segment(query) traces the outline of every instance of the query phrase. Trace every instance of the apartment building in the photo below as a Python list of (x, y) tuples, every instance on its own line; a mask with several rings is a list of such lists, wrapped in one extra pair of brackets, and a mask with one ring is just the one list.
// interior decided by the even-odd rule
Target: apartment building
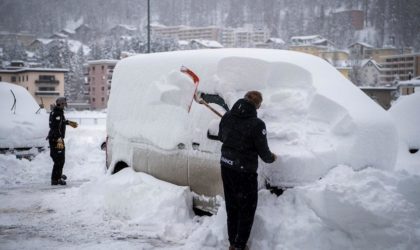
[(27, 89), (32, 96), (34, 97), (38, 104), (44, 107), (45, 109), (50, 110), (51, 105), (55, 103), (56, 98), (60, 96), (64, 96), (64, 76), (68, 71), (67, 69), (53, 68), (29, 68), (24, 66), (23, 62), (14, 62), (9, 66), (0, 70), (0, 81), (8, 82), (19, 85)]
[(391, 84), (397, 81), (401, 81), (408, 80), (412, 78), (420, 75), (420, 53), (412, 53), (410, 54), (404, 54), (387, 56), (383, 57), (383, 63), (381, 63), (382, 68), (382, 72), (381, 81), (387, 84)]
[(324, 46), (312, 45), (290, 45), (289, 48), (289, 50), (301, 52), (309, 54), (316, 56), (321, 57), (322, 52), (326, 52), (328, 49), (328, 48)]
[(381, 63), (385, 62), (385, 60), (383, 60), (389, 56), (404, 54), (408, 54), (412, 53), (412, 48), (403, 48), (389, 47), (385, 47), (383, 48), (370, 48), (365, 50), (364, 59), (369, 59), (371, 58), (379, 63)]
[(350, 66), (349, 55), (346, 51), (336, 50), (331, 49), (327, 51), (320, 51), (319, 57), (320, 57), (327, 61), (332, 65), (344, 76), (348, 79), (350, 79), (350, 72), (351, 68)]
[(187, 41), (195, 39), (214, 41), (221, 43), (225, 47), (254, 47), (260, 43), (265, 43), (269, 38), (269, 30), (266, 28), (257, 28), (252, 25), (247, 25), (240, 28), (229, 28), (223, 29), (215, 26), (199, 27), (177, 26), (151, 25), (151, 30), (153, 36), (168, 37), (180, 40), (184, 40)]
[(189, 27), (187, 28), (185, 27), (178, 30), (178, 39), (181, 40), (188, 40), (197, 39), (208, 40), (219, 41), (220, 39), (221, 29), (213, 26), (208, 26), (210, 27)]
[(251, 30), (247, 29), (239, 29), (235, 31), (235, 47), (253, 47), (253, 35)]
[(172, 38), (180, 40), (190, 40), (195, 39), (212, 40), (217, 41), (221, 40), (221, 29), (217, 27), (213, 26), (201, 27), (177, 26), (151, 25), (151, 32), (153, 36), (156, 36)]
[(363, 42), (357, 42), (348, 46), (348, 48), (350, 52), (350, 56), (352, 60), (361, 60), (365, 58), (366, 50), (373, 49), (374, 49), (374, 46), (371, 45)]
[(151, 32), (152, 36), (157, 36), (161, 37), (172, 38), (181, 40), (183, 40), (178, 38), (178, 33), (180, 29), (185, 28), (189, 28), (186, 26), (169, 26), (159, 25), (153, 24), (155, 25), (151, 25)]
[(220, 43), (225, 47), (227, 48), (231, 48), (235, 47), (235, 29), (231, 28), (226, 28), (228, 29), (222, 29), (221, 34), (221, 39)]
[(270, 32), (267, 27), (263, 27), (261, 28), (254, 28), (252, 31), (252, 40), (254, 44), (263, 43), (267, 42), (267, 41), (270, 37)]
[(321, 53), (328, 51), (329, 48), (334, 47), (334, 46), (331, 42), (319, 35), (312, 35), (310, 36), (297, 36), (291, 37), (290, 42), (289, 50), (297, 51), (310, 54), (321, 57)]
[(114, 68), (118, 60), (97, 60), (93, 61), (88, 61), (87, 70), (87, 77), (88, 93), (90, 101), (90, 105), (92, 109), (103, 109), (107, 107), (107, 102), (109, 98), (110, 93), (112, 76)]

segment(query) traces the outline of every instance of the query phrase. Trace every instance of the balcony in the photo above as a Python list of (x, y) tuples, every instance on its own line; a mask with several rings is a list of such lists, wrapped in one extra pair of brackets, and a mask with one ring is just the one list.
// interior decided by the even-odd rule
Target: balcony
[(59, 81), (58, 80), (42, 79), (44, 80), (39, 79), (34, 81), (36, 82), (34, 83), (39, 84), (59, 84)]
[(59, 96), (60, 94), (60, 92), (56, 91), (36, 91), (35, 94), (37, 96)]

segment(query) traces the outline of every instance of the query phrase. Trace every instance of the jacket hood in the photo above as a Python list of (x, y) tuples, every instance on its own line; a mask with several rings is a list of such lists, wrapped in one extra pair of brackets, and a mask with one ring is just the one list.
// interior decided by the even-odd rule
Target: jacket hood
[(257, 112), (255, 107), (254, 104), (253, 104), (248, 101), (244, 99), (239, 99), (233, 106), (231, 110), (232, 115), (243, 118), (251, 117), (255, 117), (257, 116)]

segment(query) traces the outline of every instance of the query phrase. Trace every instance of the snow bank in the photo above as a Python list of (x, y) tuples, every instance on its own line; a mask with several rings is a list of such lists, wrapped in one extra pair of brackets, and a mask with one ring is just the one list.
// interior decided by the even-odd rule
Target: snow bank
[[(405, 169), (413, 173), (420, 174), (420, 152), (413, 152), (417, 149), (420, 149), (420, 114), (419, 116), (420, 108), (420, 92), (416, 92), (407, 96), (400, 96), (388, 111), (392, 116), (395, 122), (399, 135), (400, 140), (399, 145), (399, 151), (397, 165), (400, 168)], [(412, 153), (409, 152), (411, 148)]]
[[(125, 169), (114, 175), (104, 175), (105, 153), (98, 148), (105, 135), (105, 127), (83, 125), (76, 129), (69, 129), (66, 138), (67, 151), (64, 172), (69, 178), (67, 187), (50, 187), (49, 182), (52, 165), (48, 152), (42, 152), (31, 161), (17, 160), (9, 155), (0, 155), (0, 187), (2, 191), (0, 198), (0, 224), (6, 228), (1, 242), (5, 249), (42, 249), (49, 248), (74, 249), (227, 249), (226, 213), (223, 201), (217, 214), (211, 217), (195, 217), (191, 211), (191, 194), (189, 189), (162, 182), (150, 176)], [(420, 177), (403, 171), (399, 172), (369, 168), (356, 171), (351, 167), (340, 165), (333, 169), (321, 180), (287, 190), (282, 196), (278, 197), (265, 190), (259, 191), (259, 202), (249, 243), (250, 249), (288, 249), (292, 250), (319, 249), (417, 249), (420, 243)]]
[[(11, 148), (34, 147), (42, 147), (46, 145), (46, 141), (45, 139), (48, 134), (48, 116), (43, 109), (39, 110), (39, 106), (34, 99), (25, 88), (17, 85), (4, 82), (0, 82), (0, 114), (1, 118), (0, 131), (0, 148)], [(16, 99), (15, 107), (14, 104), (14, 95)]]
[[(110, 137), (146, 143), (165, 150), (174, 149), (182, 142), (188, 149), (193, 142), (198, 142), (201, 149), (218, 154), (220, 153), (220, 143), (211, 142), (206, 138), (207, 130), (213, 130), (217, 117), (201, 105), (194, 103), (189, 114), (187, 108), (193, 92), (192, 80), (179, 72), (181, 65), (189, 66), (200, 78), (199, 91), (212, 94), (219, 94), (230, 107), (249, 90), (260, 90), (264, 96), (263, 106), (259, 111), (259, 115), (267, 124), (270, 148), (281, 157), (277, 162), (261, 170), (261, 174), (274, 184), (281, 185), (293, 185), (315, 180), (326, 174), (328, 170), (340, 164), (346, 164), (358, 170), (370, 166), (382, 169), (393, 169), (396, 159), (396, 149), (397, 135), (393, 122), (387, 113), (324, 60), (307, 54), (289, 51), (257, 49), (221, 49), (215, 50), (183, 51), (133, 56), (120, 61), (116, 66), (114, 73), (108, 111), (107, 130)], [(121, 156), (115, 157), (132, 159), (130, 155)]]
[(151, 176), (141, 173), (136, 173), (131, 169), (126, 168), (113, 176), (107, 176), (99, 181), (86, 184), (79, 191), (85, 201), (86, 209), (104, 211), (106, 215), (130, 223), (147, 225), (149, 231), (164, 232), (174, 234), (185, 234), (182, 232), (177, 232), (176, 224), (191, 220), (193, 216), (192, 207), (192, 194), (187, 187), (182, 187), (161, 181)]
[(417, 188), (420, 187), (420, 178), (372, 169), (357, 171), (345, 166), (339, 166), (333, 170), (322, 180), (310, 185), (286, 191), (284, 195), (277, 197), (272, 195), (267, 191), (260, 191), (260, 197), (252, 235), (251, 249), (411, 249), (416, 248), (420, 241), (420, 231), (413, 228), (418, 228), (420, 221), (419, 192)]

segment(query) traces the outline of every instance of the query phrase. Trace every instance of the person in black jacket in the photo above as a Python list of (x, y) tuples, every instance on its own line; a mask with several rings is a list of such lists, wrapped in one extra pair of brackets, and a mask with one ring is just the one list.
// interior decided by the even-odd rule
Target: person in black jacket
[(258, 155), (264, 162), (271, 163), (278, 157), (270, 151), (267, 141), (265, 123), (257, 117), (257, 109), (261, 106), (262, 100), (262, 96), (260, 92), (256, 91), (249, 91), (243, 98), (238, 100), (233, 106), (232, 109), (224, 114), (219, 125), (219, 138), (222, 142), (221, 155), (221, 171), (226, 205), (227, 217), (228, 234), (230, 245), (230, 249), (246, 249), (246, 245), (251, 231), (258, 199), (258, 183), (257, 179)]
[(67, 105), (66, 97), (59, 97), (56, 101), (56, 105), (52, 107), (52, 110), (49, 117), (49, 132), (48, 137), (50, 149), (50, 155), (54, 163), (51, 178), (51, 185), (66, 185), (65, 177), (62, 173), (63, 168), (65, 161), (65, 148), (64, 141), (66, 129), (66, 125), (69, 125), (74, 128), (77, 128), (78, 124), (72, 121), (66, 120), (64, 116), (64, 109)]

